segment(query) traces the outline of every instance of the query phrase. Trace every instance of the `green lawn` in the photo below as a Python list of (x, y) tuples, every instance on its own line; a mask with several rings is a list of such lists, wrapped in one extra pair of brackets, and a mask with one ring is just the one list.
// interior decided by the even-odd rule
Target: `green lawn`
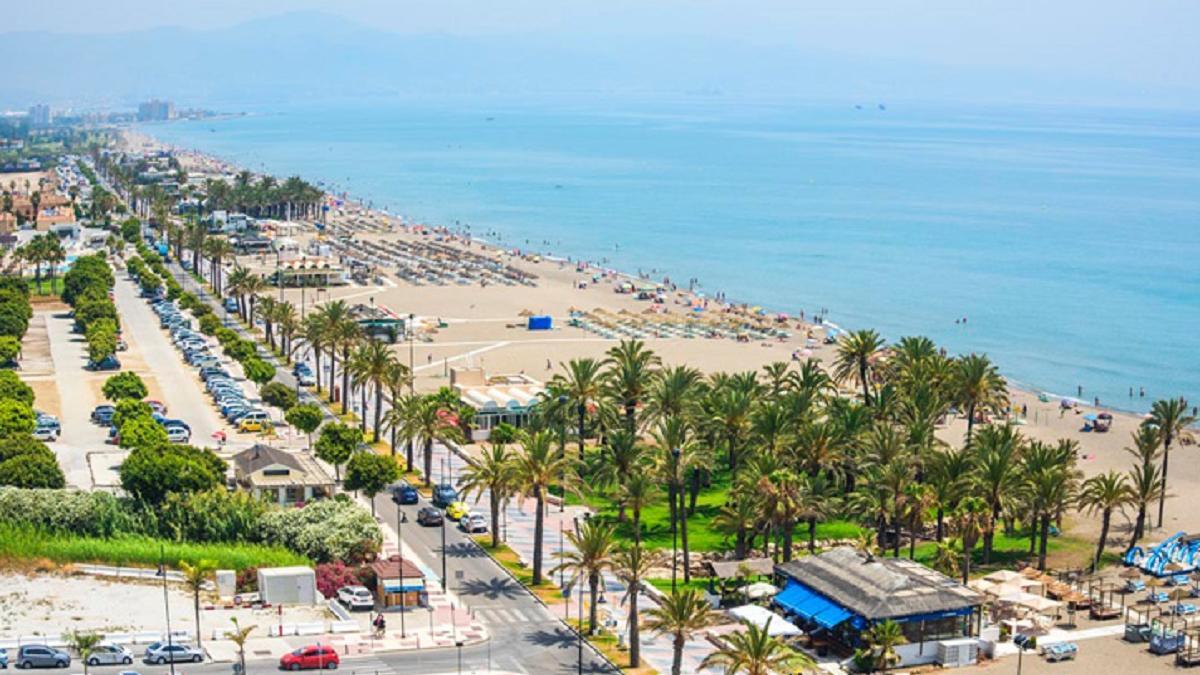
[(48, 277), (43, 276), (40, 284), (30, 277), (28, 280), (28, 284), (31, 296), (36, 297), (57, 296), (61, 295), (64, 287), (63, 279), (61, 275), (55, 277), (52, 282)]
[(44, 532), (32, 528), (0, 525), (0, 558), (12, 561), (35, 561), (43, 558), (58, 563), (90, 563), (129, 566), (154, 566), (160, 562), (160, 547), (169, 566), (176, 566), (181, 559), (193, 563), (201, 560), (213, 560), (219, 568), (237, 570), (261, 566), (312, 565), (307, 558), (282, 548), (248, 544), (211, 544), (183, 543), (140, 536), (126, 535), (105, 539)]

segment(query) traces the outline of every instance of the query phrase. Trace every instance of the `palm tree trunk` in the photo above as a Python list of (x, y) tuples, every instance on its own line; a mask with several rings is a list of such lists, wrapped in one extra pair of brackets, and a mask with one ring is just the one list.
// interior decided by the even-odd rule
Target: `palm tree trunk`
[(973, 400), (968, 406), (968, 425), (965, 446), (970, 448), (975, 417), (976, 404)]
[(375, 382), (375, 400), (373, 426), (373, 442), (378, 443), (380, 439), (382, 412), (383, 393), (379, 382)]
[(410, 437), (407, 442), (406, 447), (406, 471), (410, 473), (414, 471), (414, 443), (412, 438)]
[(944, 533), (944, 508), (939, 505), (936, 512), (936, 540), (939, 544), (943, 541)]
[(690, 582), (690, 556), (688, 539), (687, 518), (687, 513), (683, 503), (684, 494), (682, 490), (677, 490), (680, 502), (676, 512), (677, 516), (680, 520), (680, 536), (683, 554), (683, 578), (685, 584)]
[(697, 502), (701, 486), (701, 472), (699, 468), (693, 468), (692, 471), (688, 497), (689, 499), (687, 511), (689, 515), (694, 515), (696, 510)]
[(360, 421), (360, 431), (365, 433), (366, 429), (367, 399), (367, 387), (364, 382), (359, 388), (360, 392), (360, 408), (361, 412)]
[(396, 437), (397, 433), (396, 430), (395, 425), (392, 425), (390, 432), (390, 444), (389, 444), (391, 455), (395, 459), (397, 453), (396, 446)]
[(1146, 516), (1146, 503), (1140, 503), (1133, 533), (1129, 546), (1131, 549), (1138, 542), (1143, 535)]
[(197, 649), (202, 647), (200, 624), (200, 606), (199, 589), (194, 590), (194, 610), (196, 626)]
[(815, 552), (815, 544), (816, 518), (808, 518), (808, 550), (810, 554)]
[(864, 404), (869, 407), (871, 403), (867, 373), (867, 363), (865, 359), (859, 361), (859, 370), (860, 380), (862, 384)]
[(1044, 572), (1046, 563), (1048, 537), (1050, 521), (1050, 514), (1046, 513), (1041, 517), (1040, 538), (1038, 554), (1038, 570)]
[(432, 485), (431, 481), (432, 473), (432, 453), (433, 441), (431, 437), (424, 442), (424, 463), (425, 481), (427, 486)]
[(581, 403), (578, 406), (578, 444), (579, 460), (582, 462), (585, 458), (585, 444), (584, 433), (585, 435), (586, 408), (585, 404)]
[(1169, 454), (1171, 440), (1172, 440), (1170, 433), (1167, 433), (1164, 438), (1164, 449), (1162, 467), (1161, 488), (1159, 498), (1157, 527), (1161, 528), (1163, 524), (1165, 499), (1167, 487)]
[(589, 608), (588, 635), (594, 635), (597, 621), (598, 604), (597, 601), (598, 597), (599, 575), (593, 572), (589, 574), (590, 607)]
[(630, 592), (629, 599), (629, 612), (627, 621), (629, 626), (629, 635), (630, 665), (631, 669), (636, 669), (640, 667), (640, 631), (638, 611), (638, 596), (637, 589), (633, 588)]
[(641, 531), (640, 527), (641, 513), (640, 507), (633, 508), (632, 521), (635, 545), (640, 546), (641, 542)]
[(991, 516), (984, 534), (984, 555), (983, 560), (984, 564), (989, 564), (993, 546), (996, 520), (999, 518), (999, 503), (994, 500), (991, 511)]
[(673, 658), (671, 671), (672, 675), (681, 675), (682, 654), (685, 644), (684, 636), (681, 634), (676, 634), (673, 640)]
[(492, 548), (495, 549), (499, 547), (499, 527), (500, 509), (499, 498), (495, 490), (489, 490), (491, 517)]
[(794, 524), (790, 520), (784, 522), (783, 543), (783, 562), (791, 562), (792, 556), (793, 536)]
[(1106, 541), (1110, 525), (1111, 515), (1111, 511), (1104, 510), (1102, 520), (1102, 527), (1096, 553), (1092, 567), (1093, 575), (1097, 570), (1106, 545)]
[(532, 585), (537, 586), (542, 583), (542, 563), (544, 540), (544, 502), (542, 492), (542, 488), (539, 486), (534, 488), (535, 496), (535, 524), (534, 541)]
[(344, 416), (348, 410), (349, 374), (349, 370), (346, 366), (349, 362), (350, 354), (349, 345), (342, 347), (342, 382), (341, 401), (342, 407), (341, 412)]

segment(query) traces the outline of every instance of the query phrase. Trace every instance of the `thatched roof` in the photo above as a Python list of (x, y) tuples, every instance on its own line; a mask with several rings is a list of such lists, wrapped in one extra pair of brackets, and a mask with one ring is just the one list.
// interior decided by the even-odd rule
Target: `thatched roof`
[(776, 570), (819, 593), (865, 619), (872, 620), (945, 612), (980, 605), (983, 601), (982, 596), (944, 575), (913, 561), (901, 558), (873, 558), (852, 548), (841, 547), (822, 554), (802, 558), (776, 566)]
[(722, 561), (711, 561), (707, 563), (711, 570), (713, 576), (719, 579), (729, 579), (738, 577), (742, 568), (747, 568), (751, 575), (770, 576), (774, 571), (774, 564), (771, 558), (753, 558), (744, 560)]

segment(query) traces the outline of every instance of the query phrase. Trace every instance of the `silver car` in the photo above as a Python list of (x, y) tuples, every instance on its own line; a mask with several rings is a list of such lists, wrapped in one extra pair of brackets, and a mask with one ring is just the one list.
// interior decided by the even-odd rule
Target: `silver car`
[(151, 643), (146, 650), (143, 660), (149, 664), (160, 664), (187, 662), (202, 662), (204, 658), (203, 652), (198, 648), (188, 645), (160, 643)]
[(89, 666), (124, 664), (133, 664), (133, 654), (127, 649), (118, 645), (112, 644), (101, 644), (93, 648), (86, 661)]
[(64, 651), (43, 645), (26, 645), (20, 647), (13, 662), (18, 668), (26, 669), (31, 668), (64, 668), (69, 667), (71, 660), (70, 655)]

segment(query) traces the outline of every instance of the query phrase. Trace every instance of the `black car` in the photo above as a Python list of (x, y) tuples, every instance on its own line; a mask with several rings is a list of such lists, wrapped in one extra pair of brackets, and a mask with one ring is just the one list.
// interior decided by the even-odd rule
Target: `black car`
[(91, 414), (91, 419), (94, 423), (106, 426), (111, 424), (115, 413), (115, 407), (107, 404), (103, 404), (95, 407)]
[(417, 522), (423, 526), (439, 526), (443, 524), (443, 516), (442, 512), (435, 508), (429, 507), (423, 507), (418, 511)]
[(401, 505), (406, 505), (417, 504), (419, 499), (418, 491), (413, 487), (406, 483), (401, 483), (390, 488), (391, 498), (394, 503)]
[(438, 507), (443, 508), (454, 502), (459, 500), (458, 493), (451, 484), (444, 483), (436, 486), (433, 492), (432, 503)]

